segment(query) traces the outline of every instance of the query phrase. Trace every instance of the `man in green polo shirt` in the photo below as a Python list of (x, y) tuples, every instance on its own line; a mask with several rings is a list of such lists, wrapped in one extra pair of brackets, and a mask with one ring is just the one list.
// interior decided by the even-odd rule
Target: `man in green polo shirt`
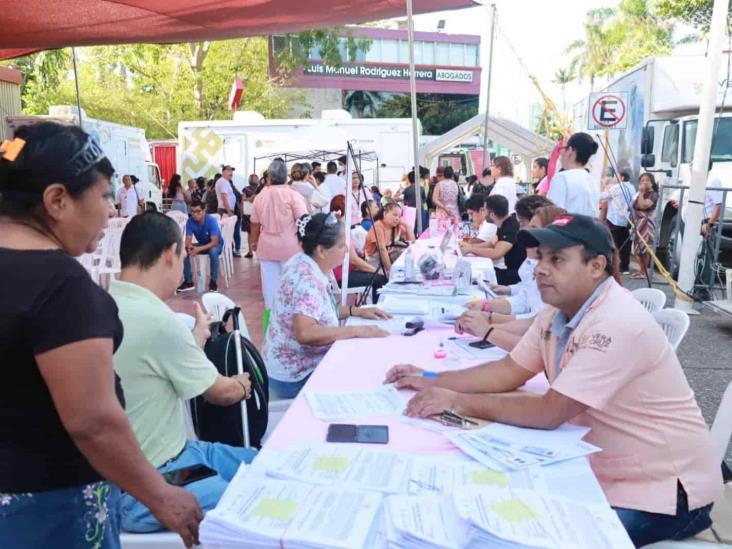
[[(202, 395), (211, 403), (224, 406), (233, 404), (250, 397), (250, 381), (247, 374), (228, 377), (222, 377), (201, 349), (209, 334), (207, 317), (196, 303), (196, 324), (192, 332), (186, 328), (164, 301), (173, 295), (181, 279), (184, 256), (180, 230), (173, 220), (160, 213), (150, 212), (135, 217), (126, 227), (121, 239), (120, 252), (122, 268), (119, 280), (113, 280), (109, 292), (116, 301), (124, 328), (124, 339), (114, 358), (114, 368), (123, 386), (129, 420), (146, 457), (162, 473), (197, 465), (204, 465), (216, 471), (218, 475), (188, 484), (185, 488), (195, 495), (202, 509), (206, 511), (214, 508), (242, 461), (249, 463), (256, 454), (256, 450), (197, 441), (187, 441), (181, 402)], [(132, 532), (149, 532), (163, 529), (145, 506), (127, 493), (122, 501), (122, 527)]]

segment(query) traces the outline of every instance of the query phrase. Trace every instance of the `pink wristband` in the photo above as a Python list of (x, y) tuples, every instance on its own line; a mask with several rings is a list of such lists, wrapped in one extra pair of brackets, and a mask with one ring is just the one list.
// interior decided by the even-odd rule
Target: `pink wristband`
[(489, 301), (485, 301), (482, 306), (481, 309), (482, 312), (490, 312), (490, 303)]

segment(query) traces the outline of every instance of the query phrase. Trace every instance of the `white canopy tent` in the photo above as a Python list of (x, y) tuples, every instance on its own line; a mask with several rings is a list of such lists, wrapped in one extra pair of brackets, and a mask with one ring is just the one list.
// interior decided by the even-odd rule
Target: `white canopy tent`
[[(551, 140), (527, 129), (512, 121), (502, 118), (490, 116), (488, 124), (488, 139), (508, 148), (515, 154), (520, 155), (526, 164), (528, 159), (550, 154), (555, 143)], [(420, 165), (429, 166), (437, 155), (458, 145), (466, 139), (483, 133), (485, 121), (485, 113), (480, 113), (420, 148), (418, 153)]]

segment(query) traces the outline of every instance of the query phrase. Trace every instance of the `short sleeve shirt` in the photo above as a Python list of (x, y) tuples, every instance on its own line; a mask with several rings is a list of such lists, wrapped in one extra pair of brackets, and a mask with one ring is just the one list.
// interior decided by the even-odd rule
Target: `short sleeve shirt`
[(502, 224), (497, 230), (498, 242), (506, 242), (512, 244), (512, 246), (508, 253), (503, 257), (507, 270), (518, 272), (521, 265), (526, 258), (526, 251), (525, 247), (518, 243), (517, 238), (520, 226), (515, 214), (511, 214)]
[(722, 489), (721, 473), (709, 432), (674, 351), (657, 322), (629, 292), (610, 279), (591, 303), (586, 303), (585, 312), (569, 336), (565, 349), (559, 349), (559, 335), (554, 333), (552, 325), (559, 312), (549, 305), (544, 308), (511, 354), (511, 358), (522, 367), (536, 373), (545, 372), (554, 390), (587, 406), (572, 422), (592, 428), (585, 440), (603, 449), (590, 457), (590, 463), (611, 505), (618, 507), (671, 515), (676, 513), (677, 481), (681, 482), (688, 496), (689, 508), (695, 509), (715, 501)]
[(484, 242), (490, 242), (497, 233), (497, 229), (496, 225), (487, 221), (483, 221), (478, 229), (477, 239), (478, 239)]
[(134, 185), (131, 185), (129, 189), (122, 186), (117, 190), (116, 203), (120, 205), (120, 217), (130, 217), (137, 214), (139, 199), (138, 194)]
[(119, 314), (125, 329), (125, 338), (114, 358), (114, 369), (121, 379), (127, 402), (126, 410), (134, 432), (147, 459), (155, 468), (179, 454), (187, 441), (180, 400), (187, 400), (202, 394), (214, 384), (219, 373), (196, 343), (191, 332), (176, 317), (175, 313), (151, 291), (135, 284), (113, 280), (109, 291), (119, 307)]
[(236, 206), (236, 197), (232, 188), (232, 183), (223, 177), (221, 177), (216, 181), (215, 190), (217, 197), (219, 209), (224, 209), (224, 203), (223, 196), (227, 197), (229, 209), (233, 212)]
[(301, 251), (296, 232), (296, 223), (299, 218), (307, 213), (307, 205), (302, 195), (288, 185), (272, 185), (264, 188), (254, 201), (254, 206), (251, 217), (251, 222), (261, 224), (261, 231), (257, 248), (257, 255), (260, 260), (273, 261), (285, 261)]
[[(78, 262), (62, 251), (27, 251), (0, 249), (0, 363), (4, 372), (0, 390), (0, 492), (12, 493), (54, 490), (95, 482), (101, 478), (84, 457), (62, 425), (49, 391), (40, 373), (35, 356), (66, 345), (90, 339), (112, 339), (115, 350), (122, 340), (123, 332), (114, 301), (100, 287), (93, 283), (88, 274)], [(121, 390), (117, 384), (118, 397), (122, 399)]]
[(223, 245), (223, 238), (218, 224), (215, 218), (211, 215), (206, 214), (202, 223), (196, 222), (193, 218), (189, 218), (186, 224), (186, 236), (194, 236), (197, 242), (202, 245), (209, 244), (213, 236), (217, 236), (219, 245)]
[(264, 348), (264, 354), (269, 376), (277, 380), (287, 382), (297, 382), (311, 374), (327, 352), (331, 346), (313, 346), (300, 344), (295, 338), (294, 315), (302, 315), (314, 319), (320, 326), (338, 326), (337, 306), (332, 294), (328, 278), (311, 258), (303, 253), (299, 253), (286, 263), (280, 280), (280, 284), (276, 295)]

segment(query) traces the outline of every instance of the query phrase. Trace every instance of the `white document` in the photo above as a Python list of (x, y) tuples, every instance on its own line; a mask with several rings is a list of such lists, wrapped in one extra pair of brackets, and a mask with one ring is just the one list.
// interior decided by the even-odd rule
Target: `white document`
[(464, 547), (465, 530), (463, 521), (458, 517), (453, 504), (450, 498), (437, 496), (391, 496), (385, 499), (385, 513), (387, 536), (390, 546), (396, 548), (413, 547), (443, 549), (459, 549)]
[(429, 302), (424, 300), (413, 297), (404, 297), (393, 295), (385, 295), (379, 304), (379, 308), (391, 314), (412, 315), (427, 315), (430, 313)]
[(407, 322), (414, 321), (419, 319), (409, 315), (396, 315), (389, 319), (370, 319), (359, 317), (349, 317), (346, 322), (346, 326), (376, 326), (392, 334), (397, 335), (402, 334), (406, 329)]
[(480, 429), (456, 432), (447, 435), (452, 442), (467, 454), (489, 467), (501, 470), (513, 470), (553, 463), (601, 451), (602, 449), (580, 440), (590, 429), (569, 424), (565, 424), (553, 431), (527, 429), (495, 423)]
[(307, 446), (295, 446), (284, 452), (276, 466), (268, 469), (267, 474), (274, 477), (326, 485), (344, 486), (387, 493), (399, 493), (404, 491), (406, 479), (412, 457), (406, 454), (376, 450), (359, 446), (353, 446), (330, 444)]
[(246, 540), (246, 547), (265, 548), (296, 547), (334, 547), (346, 549), (364, 546), (374, 526), (376, 515), (381, 505), (382, 497), (378, 494), (345, 489), (328, 489), (311, 485), (256, 476), (240, 470), (229, 485), (216, 508), (207, 513), (200, 530), (202, 544), (213, 546), (242, 546), (242, 541)]
[(323, 421), (353, 420), (364, 418), (402, 415), (407, 403), (406, 397), (399, 393), (393, 385), (389, 384), (373, 389), (361, 391), (335, 392), (307, 392), (306, 396), (314, 416)]
[(609, 547), (620, 549), (633, 546), (617, 515), (608, 505), (581, 503), (531, 491), (516, 489), (501, 489), (487, 490), (469, 486), (455, 492), (452, 497), (459, 516), (468, 523), (468, 544), (492, 546), (496, 538), (521, 545), (554, 549), (582, 549), (594, 547)]

